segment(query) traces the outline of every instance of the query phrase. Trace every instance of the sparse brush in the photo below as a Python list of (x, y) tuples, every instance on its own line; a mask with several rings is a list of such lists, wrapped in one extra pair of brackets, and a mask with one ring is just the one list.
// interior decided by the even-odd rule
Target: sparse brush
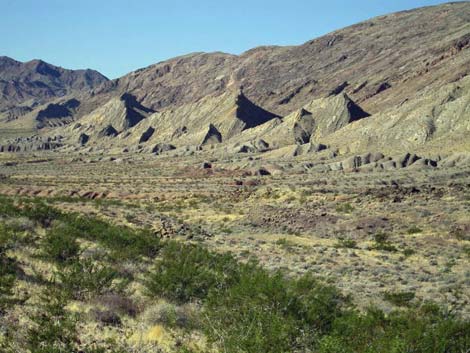
[(383, 233), (378, 233), (374, 235), (374, 239), (375, 243), (373, 247), (373, 249), (378, 250), (390, 252), (395, 252), (399, 250), (389, 241), (389, 237), (387, 234)]
[(397, 306), (410, 306), (410, 302), (415, 298), (415, 293), (413, 292), (384, 292), (383, 296), (385, 300), (390, 302)]
[(357, 243), (355, 240), (351, 239), (343, 238), (339, 238), (337, 243), (335, 245), (336, 248), (345, 248), (356, 249), (357, 247)]
[(345, 204), (340, 204), (336, 206), (336, 211), (340, 213), (352, 213), (354, 211), (354, 207), (349, 203), (343, 203)]
[(296, 243), (286, 238), (280, 238), (274, 243), (279, 246), (283, 249), (289, 252), (294, 250), (294, 249), (297, 245)]
[(410, 227), (407, 231), (407, 232), (409, 235), (422, 233), (422, 229), (420, 229), (420, 228), (416, 226), (414, 226)]

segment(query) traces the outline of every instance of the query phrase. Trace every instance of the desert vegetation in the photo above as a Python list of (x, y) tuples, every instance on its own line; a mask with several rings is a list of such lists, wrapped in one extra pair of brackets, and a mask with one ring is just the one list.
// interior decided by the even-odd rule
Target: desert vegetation
[[(61, 211), (39, 199), (2, 197), (0, 209), (1, 264), (2, 268), (0, 299), (1, 307), (1, 348), (6, 352), (234, 352), (424, 352), (460, 353), (470, 346), (470, 322), (434, 303), (416, 300), (413, 293), (384, 293), (384, 297), (401, 308), (387, 313), (375, 307), (360, 310), (333, 284), (311, 271), (299, 277), (292, 277), (281, 270), (269, 271), (252, 258), (240, 260), (230, 253), (210, 250), (199, 242), (185, 242), (161, 239), (148, 230), (115, 225), (94, 217)], [(286, 240), (280, 240), (279, 245), (286, 246)]]

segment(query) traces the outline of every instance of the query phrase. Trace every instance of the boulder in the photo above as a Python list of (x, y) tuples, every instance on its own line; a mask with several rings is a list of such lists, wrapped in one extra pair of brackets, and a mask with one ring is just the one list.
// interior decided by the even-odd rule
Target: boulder
[(158, 144), (154, 146), (151, 152), (157, 155), (159, 155), (165, 152), (167, 152), (176, 149), (176, 147), (170, 144), (162, 143), (158, 143)]

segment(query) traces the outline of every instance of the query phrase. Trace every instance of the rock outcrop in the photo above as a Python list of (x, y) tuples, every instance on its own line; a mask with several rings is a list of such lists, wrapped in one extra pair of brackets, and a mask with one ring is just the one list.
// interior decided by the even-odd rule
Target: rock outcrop
[(208, 130), (207, 131), (201, 143), (202, 146), (206, 145), (210, 145), (223, 142), (222, 141), (222, 135), (218, 130), (213, 124), (209, 124)]
[(151, 152), (157, 155), (176, 149), (176, 147), (170, 144), (158, 143), (160, 144), (155, 145), (152, 150)]

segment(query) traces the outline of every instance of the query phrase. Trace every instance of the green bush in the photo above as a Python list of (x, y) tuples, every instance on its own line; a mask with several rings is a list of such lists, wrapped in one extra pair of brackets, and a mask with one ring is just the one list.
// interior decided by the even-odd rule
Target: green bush
[(354, 211), (354, 207), (349, 203), (345, 203), (343, 204), (338, 204), (336, 207), (336, 211), (340, 213), (352, 213)]
[(154, 269), (147, 276), (146, 285), (149, 296), (161, 297), (181, 303), (196, 300), (202, 301), (204, 315), (203, 324), (204, 330), (210, 339), (228, 352), (285, 352), (296, 346), (308, 347), (317, 336), (328, 331), (336, 317), (341, 314), (341, 309), (344, 299), (334, 287), (323, 286), (310, 276), (306, 276), (296, 281), (287, 279), (280, 273), (272, 274), (255, 263), (240, 264), (229, 255), (215, 254), (200, 246), (169, 242), (163, 249)]
[(300, 302), (291, 300), (286, 284), (281, 274), (271, 275), (255, 267), (244, 266), (240, 271), (240, 281), (225, 291), (212, 291), (204, 311), (206, 316), (205, 330), (209, 338), (225, 351), (230, 352), (288, 352), (295, 344), (295, 338), (301, 336), (301, 328), (297, 324), (294, 312), (300, 311)]
[(49, 285), (41, 296), (41, 302), (36, 313), (31, 318), (33, 325), (29, 328), (27, 338), (27, 348), (33, 353), (62, 353), (67, 352), (74, 353), (80, 351), (77, 349), (78, 339), (76, 330), (77, 318), (69, 314), (65, 309), (67, 302), (67, 296), (54, 285)]
[(413, 249), (409, 248), (405, 248), (403, 251), (403, 255), (406, 257), (409, 257), (415, 254), (417, 252)]
[(395, 252), (399, 250), (389, 241), (389, 237), (387, 234), (383, 233), (379, 233), (374, 235), (375, 244), (374, 245), (373, 249), (378, 250), (390, 252)]
[(306, 351), (325, 332), (329, 330), (335, 318), (341, 314), (341, 306), (344, 300), (334, 288), (322, 285), (309, 276), (302, 277), (298, 280), (288, 280), (280, 273), (271, 274), (255, 264), (240, 265), (239, 281), (224, 291), (211, 291), (204, 309), (206, 319), (205, 328), (208, 337), (227, 352), (273, 352)]
[(154, 268), (147, 276), (145, 283), (149, 296), (161, 297), (181, 303), (185, 303), (192, 300), (203, 299), (206, 297), (210, 289), (219, 289), (228, 285), (228, 282), (233, 281), (236, 274), (237, 263), (232, 256), (227, 254), (221, 255), (211, 252), (201, 246), (193, 245), (187, 245), (176, 242), (170, 242), (162, 249), (161, 257), (156, 263)]
[(161, 247), (160, 239), (149, 230), (136, 230), (126, 227), (113, 225), (98, 219), (90, 217), (86, 217), (76, 214), (69, 214), (64, 217), (67, 224), (71, 227), (83, 238), (92, 241), (96, 241), (112, 251), (111, 255), (114, 260), (121, 261), (124, 259), (134, 259), (139, 256), (154, 257), (158, 252)]
[(410, 306), (410, 302), (415, 298), (415, 293), (413, 292), (385, 292), (383, 295), (385, 300), (388, 301), (397, 306)]
[(41, 245), (42, 255), (47, 259), (53, 261), (59, 265), (63, 265), (69, 262), (77, 260), (80, 253), (80, 247), (76, 239), (77, 233), (72, 227), (65, 225), (54, 227), (46, 233)]
[(410, 227), (407, 231), (407, 232), (409, 235), (421, 233), (422, 232), (422, 228), (421, 230), (420, 228), (416, 226), (414, 226)]
[(285, 238), (280, 238), (274, 243), (279, 246), (286, 251), (291, 252), (296, 248), (297, 244), (294, 242)]
[(74, 213), (63, 213), (56, 208), (46, 204), (44, 201), (36, 199), (21, 199), (16, 205), (10, 198), (0, 197), (0, 215), (17, 217), (20, 216), (26, 217), (36, 222), (46, 228), (50, 227), (54, 221), (60, 221), (62, 226), (66, 228), (68, 233), (72, 234), (76, 237), (98, 242), (102, 245), (111, 250), (111, 256), (116, 261), (121, 261), (124, 259), (134, 259), (139, 256), (155, 257), (161, 247), (160, 239), (147, 229), (136, 230), (126, 227), (113, 225), (109, 223), (95, 218)]
[(357, 247), (357, 243), (355, 240), (351, 239), (343, 238), (339, 238), (337, 243), (335, 245), (336, 248), (345, 248), (356, 249)]
[(10, 258), (7, 254), (7, 252), (11, 247), (14, 240), (14, 236), (13, 232), (4, 225), (0, 223), (0, 314), (11, 304), (12, 300), (13, 292), (13, 288), (15, 283), (16, 277), (16, 264), (14, 259)]
[(387, 316), (381, 311), (377, 309), (371, 309), (363, 315), (353, 311), (336, 319), (332, 332), (321, 341), (326, 340), (337, 344), (336, 351), (360, 353), (364, 352), (377, 353), (398, 353), (405, 352), (428, 353), (458, 353), (465, 352), (470, 346), (470, 323), (461, 321), (440, 311), (434, 305), (424, 305), (420, 308), (406, 311), (395, 312)]
[(114, 286), (118, 284), (113, 282), (118, 279), (118, 273), (110, 267), (98, 264), (88, 259), (85, 260), (75, 261), (56, 273), (56, 277), (60, 282), (64, 291), (71, 297), (75, 299), (81, 299), (106, 293), (118, 288)]

